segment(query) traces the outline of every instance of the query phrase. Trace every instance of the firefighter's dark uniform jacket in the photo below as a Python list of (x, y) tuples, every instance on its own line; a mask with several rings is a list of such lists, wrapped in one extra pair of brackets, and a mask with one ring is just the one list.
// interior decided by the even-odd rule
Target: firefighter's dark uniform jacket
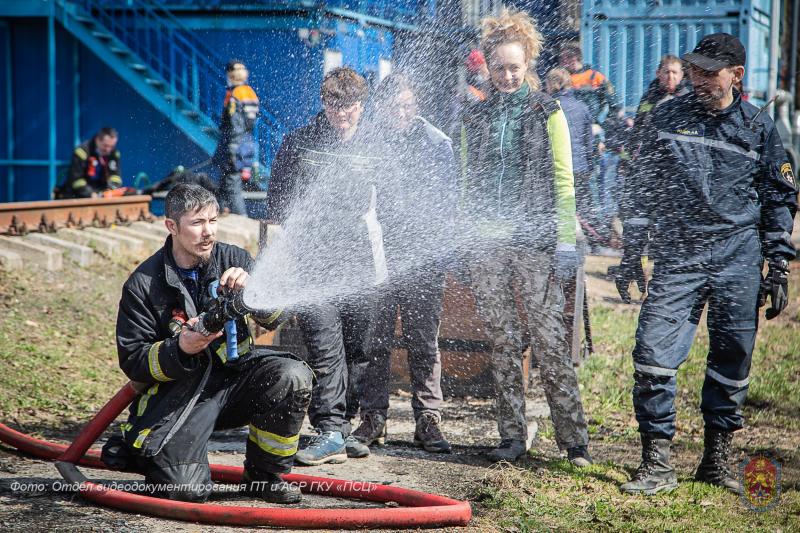
[(652, 251), (673, 255), (694, 247), (695, 243), (705, 242), (749, 229), (759, 229), (763, 255), (771, 259), (794, 259), (795, 251), (790, 238), (797, 203), (795, 178), (774, 124), (765, 112), (752, 121), (759, 110), (736, 93), (734, 101), (726, 110), (710, 112), (691, 93), (661, 104), (653, 112), (647, 128), (642, 133), (642, 144), (632, 180), (634, 192), (629, 200), (632, 210), (627, 221), (632, 228), (649, 228), (653, 236)]
[(183, 311), (188, 319), (196, 316), (212, 301), (208, 289), (209, 284), (218, 279), (225, 270), (232, 267), (241, 267), (249, 271), (253, 261), (246, 251), (238, 247), (217, 242), (214, 247), (211, 258), (199, 275), (199, 306), (196, 305), (178, 274), (172, 252), (172, 238), (168, 237), (164, 247), (140, 265), (123, 286), (116, 329), (118, 355), (121, 368), (132, 381), (148, 384), (147, 391), (132, 403), (129, 419), (123, 427), (124, 438), (133, 451), (145, 457), (155, 456), (179, 428), (191, 410), (212, 374), (233, 368), (245, 368), (251, 358), (276, 353), (253, 349), (246, 319), (237, 320), (238, 343), (240, 358), (236, 361), (225, 364), (226, 355), (225, 334), (217, 339), (201, 354), (187, 355), (180, 350), (177, 338), (170, 327), (176, 315)]
[(69, 175), (63, 189), (63, 195), (67, 197), (82, 198), (92, 197), (92, 193), (100, 193), (109, 189), (115, 189), (122, 186), (120, 163), (120, 152), (116, 150), (104, 157), (98, 155), (94, 137), (75, 148), (73, 152)]
[(796, 253), (790, 237), (798, 198), (794, 175), (772, 120), (735, 93), (733, 103), (725, 110), (709, 110), (691, 93), (663, 103), (652, 112), (635, 165), (630, 210), (624, 226), (625, 253), (636, 258), (649, 233), (652, 239), (648, 256), (655, 260), (654, 272), (640, 314), (633, 357), (634, 377), (633, 401), (640, 432), (671, 439), (675, 432), (676, 411), (674, 406), (677, 370), (687, 357), (704, 308), (708, 302), (709, 349), (701, 405), (705, 426), (724, 431), (735, 431), (743, 426), (742, 406), (748, 391), (750, 367), (758, 320), (758, 299), (763, 259), (792, 259)]

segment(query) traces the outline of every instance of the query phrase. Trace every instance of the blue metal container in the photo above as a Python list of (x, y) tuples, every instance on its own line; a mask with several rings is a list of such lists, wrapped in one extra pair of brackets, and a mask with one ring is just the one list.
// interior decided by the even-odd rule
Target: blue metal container
[(748, 54), (744, 83), (744, 89), (753, 103), (762, 104), (766, 98), (768, 82), (770, 23), (778, 24), (778, 16), (771, 18), (769, 0), (664, 0), (656, 4), (649, 0), (594, 0), (583, 3), (582, 20), (582, 44), (585, 62), (606, 75), (614, 85), (622, 103), (630, 110), (635, 109), (645, 89), (655, 75), (661, 56), (668, 54), (680, 56), (692, 50), (704, 35), (719, 32), (731, 33), (742, 40)]

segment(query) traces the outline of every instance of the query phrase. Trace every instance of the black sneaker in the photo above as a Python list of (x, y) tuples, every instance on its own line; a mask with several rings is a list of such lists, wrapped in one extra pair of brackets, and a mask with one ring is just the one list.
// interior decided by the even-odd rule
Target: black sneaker
[(439, 427), (439, 417), (432, 413), (425, 412), (420, 415), (416, 422), (416, 426), (414, 438), (414, 443), (429, 452), (434, 453), (451, 453), (451, 447), (449, 443), (443, 435)]
[(247, 495), (259, 498), (269, 503), (284, 504), (290, 504), (299, 503), (302, 498), (299, 486), (285, 481), (278, 474), (268, 473), (260, 473), (255, 480), (246, 470), (243, 476), (243, 481), (246, 485), (245, 492)]
[(345, 440), (345, 449), (348, 458), (364, 458), (370, 455), (369, 447), (357, 439), (351, 434)]
[(511, 439), (502, 439), (497, 448), (494, 449), (488, 453), (488, 459), (493, 462), (498, 462), (503, 461), (510, 462), (514, 462), (526, 454), (528, 449), (526, 441)]

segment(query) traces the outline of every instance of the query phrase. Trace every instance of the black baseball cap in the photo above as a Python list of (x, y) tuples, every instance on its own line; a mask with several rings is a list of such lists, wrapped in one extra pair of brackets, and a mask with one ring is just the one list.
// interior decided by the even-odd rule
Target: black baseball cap
[(739, 66), (744, 66), (746, 59), (746, 51), (740, 40), (734, 36), (726, 33), (716, 33), (704, 36), (691, 53), (685, 54), (681, 59), (695, 66), (708, 71), (718, 71), (726, 67)]

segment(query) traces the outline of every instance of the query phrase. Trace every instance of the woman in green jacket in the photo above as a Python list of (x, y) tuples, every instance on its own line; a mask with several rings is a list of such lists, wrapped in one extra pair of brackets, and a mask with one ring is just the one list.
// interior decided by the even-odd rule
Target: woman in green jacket
[[(541, 37), (532, 20), (526, 14), (504, 11), (500, 16), (484, 18), (481, 45), (489, 67), (492, 88), (486, 100), (466, 110), (462, 127), (462, 153), (464, 165), (462, 204), (466, 226), (473, 230), (472, 248), (476, 251), (468, 263), (478, 310), (493, 343), (492, 368), (497, 397), (498, 429), (502, 440), (489, 455), (489, 459), (514, 461), (527, 452), (529, 444), (524, 395), (523, 356), (526, 328), (539, 365), (559, 447), (578, 467), (590, 464), (587, 430), (568, 341), (571, 330), (563, 323), (564, 299), (562, 284), (577, 277), (575, 198), (569, 132), (565, 116), (558, 103), (542, 92), (535, 74), (529, 69), (541, 50)], [(516, 289), (527, 316), (525, 322), (518, 314), (515, 297)]]

